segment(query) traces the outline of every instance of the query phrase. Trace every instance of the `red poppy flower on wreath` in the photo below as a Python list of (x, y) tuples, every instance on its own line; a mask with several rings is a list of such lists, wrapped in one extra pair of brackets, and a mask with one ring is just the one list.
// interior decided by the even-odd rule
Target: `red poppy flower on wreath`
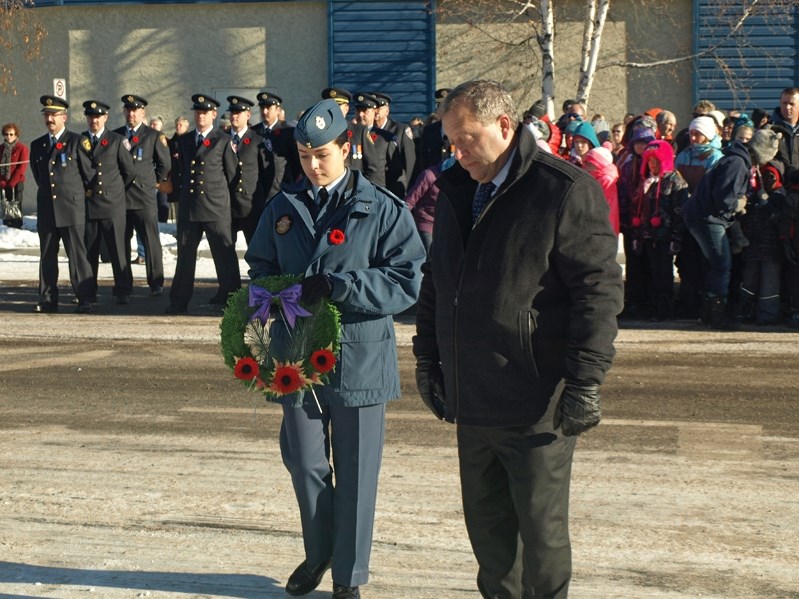
[(324, 374), (330, 371), (334, 368), (336, 362), (336, 358), (332, 351), (326, 348), (313, 352), (310, 359), (313, 368), (320, 373)]
[(204, 139), (203, 141), (203, 145), (206, 147), (208, 147), (211, 145), (211, 141), (208, 139)]
[(345, 235), (343, 231), (339, 229), (332, 229), (329, 234), (329, 242), (333, 245), (339, 245), (343, 243), (346, 239)]
[(244, 145), (249, 145), (251, 142), (250, 138), (244, 138), (242, 141)]
[(304, 386), (305, 380), (303, 375), (298, 365), (290, 363), (284, 364), (276, 362), (276, 367), (270, 387), (274, 392), (284, 395), (294, 393)]
[(250, 381), (259, 376), (260, 370), (259, 366), (256, 360), (250, 357), (243, 357), (236, 362), (234, 369), (234, 376), (241, 380)]
[(371, 133), (370, 135), (372, 142), (375, 142), (377, 139), (377, 134), (375, 133)]
[(138, 136), (133, 136), (131, 139), (132, 143), (134, 143), (134, 144), (139, 142), (139, 140)]
[(101, 145), (101, 146), (106, 147), (108, 144), (108, 140), (106, 139), (104, 139), (100, 141)]
[(60, 150), (64, 148), (63, 143), (59, 142), (55, 144), (55, 146), (57, 150)]

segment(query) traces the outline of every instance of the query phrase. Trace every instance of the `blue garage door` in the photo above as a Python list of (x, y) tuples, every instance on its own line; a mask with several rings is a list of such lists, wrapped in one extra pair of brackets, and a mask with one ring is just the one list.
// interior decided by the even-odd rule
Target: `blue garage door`
[(797, 50), (799, 46), (797, 21), (799, 12), (795, 1), (770, 3), (756, 7), (738, 30), (731, 34), (732, 26), (740, 21), (751, 1), (735, 0), (694, 0), (695, 52), (708, 52), (696, 60), (694, 99), (710, 99), (722, 110), (759, 108), (770, 109), (779, 105), (780, 90), (797, 84)]
[(353, 91), (380, 91), (392, 96), (391, 118), (406, 122), (413, 116), (425, 117), (433, 108), (433, 97), (435, 82), (435, 1), (408, 1), (402, 2), (329, 0), (330, 22), (329, 83)]

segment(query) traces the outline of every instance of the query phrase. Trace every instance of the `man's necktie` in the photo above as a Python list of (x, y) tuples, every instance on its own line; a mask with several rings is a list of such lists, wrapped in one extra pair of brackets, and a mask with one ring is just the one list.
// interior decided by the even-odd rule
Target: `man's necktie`
[(473, 202), (472, 213), (472, 225), (477, 221), (485, 206), (489, 201), (496, 186), (491, 182), (480, 184), (479, 186)]
[(321, 187), (318, 192), (317, 199), (317, 203), (320, 211), (324, 207), (329, 198), (329, 193), (327, 189), (323, 187)]
[(51, 135), (50, 138), (50, 149), (51, 149), (55, 146), (56, 142), (56, 138), (55, 137)]
[(134, 137), (134, 133), (132, 129), (128, 129), (128, 137), (127, 135), (128, 141), (132, 143), (133, 137)]
[(204, 136), (201, 134), (197, 136), (197, 137), (196, 147), (198, 148), (202, 145), (204, 140)]
[(97, 136), (93, 135), (92, 136), (92, 147), (93, 149), (96, 147), (98, 140)]
[(233, 143), (238, 146), (238, 145), (240, 142), (240, 138), (237, 132), (233, 136)]

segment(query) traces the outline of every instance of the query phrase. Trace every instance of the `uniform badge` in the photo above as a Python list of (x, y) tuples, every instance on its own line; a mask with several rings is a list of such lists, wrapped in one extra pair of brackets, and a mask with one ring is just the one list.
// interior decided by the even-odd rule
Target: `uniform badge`
[(410, 127), (406, 127), (405, 129), (405, 133), (407, 137), (411, 140), (413, 140), (413, 132), (412, 132)]
[(323, 130), (325, 127), (325, 121), (323, 117), (321, 116), (317, 116), (315, 120), (315, 123), (318, 129)]
[(168, 146), (168, 141), (166, 135), (162, 134), (159, 136), (159, 140), (162, 145), (166, 147)]
[(279, 235), (283, 235), (287, 233), (291, 229), (293, 222), (289, 215), (284, 215), (276, 222), (275, 226), (275, 230)]
[(88, 139), (84, 137), (82, 140), (82, 145), (83, 149), (87, 152), (90, 152), (92, 148), (91, 143)]
[(131, 149), (131, 145), (127, 138), (123, 138), (122, 142), (127, 151), (130, 151)]
[(270, 139), (265, 139), (264, 144), (265, 148), (270, 152), (273, 152), (273, 147), (272, 143)]

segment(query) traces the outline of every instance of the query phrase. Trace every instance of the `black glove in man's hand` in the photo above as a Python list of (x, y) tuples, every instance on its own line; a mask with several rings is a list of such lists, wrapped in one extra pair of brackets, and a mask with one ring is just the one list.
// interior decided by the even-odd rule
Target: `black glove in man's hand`
[(306, 304), (312, 305), (331, 295), (333, 290), (332, 285), (328, 276), (324, 274), (313, 274), (301, 280), (301, 300)]
[(597, 425), (600, 421), (601, 417), (599, 385), (580, 385), (567, 383), (563, 391), (558, 405), (556, 409), (554, 425), (556, 429), (560, 427), (563, 435), (568, 436), (577, 435)]
[(439, 362), (431, 359), (418, 359), (416, 369), (416, 378), (417, 388), (424, 403), (436, 417), (440, 420), (444, 418), (445, 410), (445, 395), (443, 375)]

